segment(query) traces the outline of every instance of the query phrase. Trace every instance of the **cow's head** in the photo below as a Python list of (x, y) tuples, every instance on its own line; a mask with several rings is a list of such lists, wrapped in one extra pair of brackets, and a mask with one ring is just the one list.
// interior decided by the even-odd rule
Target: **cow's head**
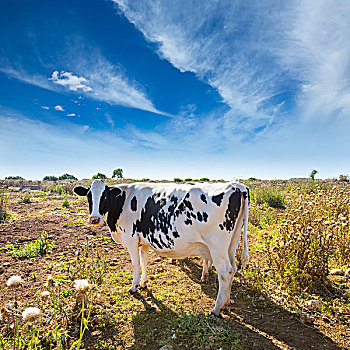
[(120, 195), (122, 191), (116, 187), (109, 187), (101, 180), (94, 180), (88, 189), (81, 186), (74, 187), (74, 192), (80, 196), (87, 196), (89, 204), (89, 212), (90, 210), (89, 222), (93, 225), (98, 225), (103, 223), (105, 214), (110, 210), (110, 207), (114, 199)]

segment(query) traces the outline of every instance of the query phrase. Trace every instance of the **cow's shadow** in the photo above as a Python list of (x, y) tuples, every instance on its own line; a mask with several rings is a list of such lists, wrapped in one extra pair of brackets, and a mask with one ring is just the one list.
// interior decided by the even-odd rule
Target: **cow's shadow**
[[(240, 334), (244, 337), (247, 335), (247, 330), (270, 340), (270, 345), (266, 349), (274, 349), (276, 345), (283, 348), (308, 349), (342, 349), (331, 340), (312, 325), (302, 323), (296, 314), (292, 313), (278, 305), (266, 297), (262, 301), (253, 302), (250, 297), (256, 292), (253, 287), (245, 284), (244, 287), (238, 282), (234, 281), (231, 291), (231, 296), (237, 296), (239, 290), (240, 298), (233, 297), (233, 303), (225, 310), (223, 310), (224, 318), (231, 325), (232, 329)], [(189, 278), (200, 285), (203, 292), (209, 297), (213, 299), (213, 307), (217, 295), (218, 287), (216, 272), (210, 272), (209, 281), (204, 283), (200, 282), (202, 267), (201, 259), (184, 259), (177, 262), (182, 270), (186, 273)], [(256, 349), (260, 347), (252, 345)]]

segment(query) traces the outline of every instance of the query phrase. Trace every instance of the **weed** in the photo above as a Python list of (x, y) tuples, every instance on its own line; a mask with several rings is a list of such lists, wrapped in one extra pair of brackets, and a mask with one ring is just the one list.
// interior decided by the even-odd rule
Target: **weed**
[(264, 185), (266, 186), (256, 187), (251, 187), (251, 196), (252, 202), (259, 204), (266, 204), (270, 207), (275, 208), (285, 208), (285, 193), (283, 192), (278, 188), (274, 186), (270, 185)]
[(6, 249), (12, 256), (22, 258), (27, 258), (31, 257), (40, 256), (50, 253), (55, 246), (55, 242), (49, 242), (48, 234), (46, 232), (42, 232), (39, 238), (33, 242), (26, 244), (22, 246), (16, 247), (13, 244), (9, 243), (4, 247), (0, 249)]
[(20, 200), (17, 202), (22, 203), (23, 203), (27, 204), (32, 202), (32, 198), (30, 192), (25, 192), (22, 196)]
[(0, 194), (0, 222), (1, 222), (9, 218), (9, 213), (8, 215), (7, 209), (8, 199), (5, 193), (5, 188), (2, 188)]
[(70, 206), (70, 204), (68, 198), (66, 197), (63, 202), (62, 205), (63, 208), (69, 208)]
[(225, 349), (240, 349), (239, 340), (235, 334), (230, 329), (226, 329), (224, 323), (210, 315), (206, 315), (202, 313), (197, 313), (196, 310), (193, 310), (189, 313), (182, 311), (173, 319), (170, 331), (172, 334), (172, 338), (178, 342), (180, 347), (186, 344), (186, 348), (195, 349), (216, 349), (220, 348)]

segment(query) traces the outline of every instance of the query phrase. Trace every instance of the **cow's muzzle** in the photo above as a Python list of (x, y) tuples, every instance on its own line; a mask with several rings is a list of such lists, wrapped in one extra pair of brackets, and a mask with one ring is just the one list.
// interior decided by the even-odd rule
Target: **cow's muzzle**
[(101, 218), (97, 216), (92, 216), (89, 218), (90, 224), (95, 225), (99, 225), (101, 222)]

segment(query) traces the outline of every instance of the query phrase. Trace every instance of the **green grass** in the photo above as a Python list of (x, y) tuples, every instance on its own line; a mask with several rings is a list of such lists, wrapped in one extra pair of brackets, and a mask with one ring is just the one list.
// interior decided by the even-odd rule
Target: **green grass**
[(46, 232), (42, 232), (39, 238), (36, 240), (27, 244), (17, 247), (10, 243), (6, 244), (5, 247), (1, 248), (0, 249), (6, 249), (8, 253), (15, 257), (23, 258), (27, 258), (44, 255), (50, 253), (55, 246), (55, 241), (49, 242), (48, 235)]
[(263, 187), (258, 187), (256, 188), (252, 187), (251, 190), (251, 196), (252, 202), (254, 202), (258, 204), (266, 204), (270, 207), (275, 208), (285, 208), (285, 193), (278, 188), (277, 188), (273, 186), (261, 186)]
[(176, 315), (172, 321), (170, 330), (172, 339), (175, 339), (180, 348), (184, 347), (192, 349), (241, 349), (237, 335), (231, 331), (223, 321), (211, 315), (207, 315), (202, 313), (198, 313), (194, 310), (191, 312), (187, 313), (183, 311)]

